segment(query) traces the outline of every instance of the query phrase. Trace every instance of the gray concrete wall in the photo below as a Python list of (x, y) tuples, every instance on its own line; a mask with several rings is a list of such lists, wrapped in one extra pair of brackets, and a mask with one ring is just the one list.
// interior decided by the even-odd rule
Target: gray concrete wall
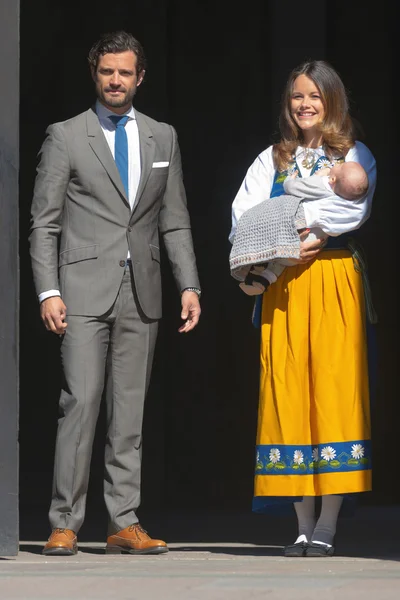
[(18, 338), (19, 292), (18, 225), (18, 183), (19, 161), (19, 0), (0, 0), (0, 79), (1, 83), (0, 104), (0, 555), (11, 556), (18, 554)]

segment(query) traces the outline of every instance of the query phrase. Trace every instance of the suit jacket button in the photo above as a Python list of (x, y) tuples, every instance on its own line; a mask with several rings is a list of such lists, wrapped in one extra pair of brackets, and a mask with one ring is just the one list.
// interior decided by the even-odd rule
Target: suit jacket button
[(122, 260), (121, 261), (120, 259), (119, 264), (121, 267), (125, 267), (126, 263), (126, 261)]
[(130, 225), (128, 228), (129, 233), (130, 232), (132, 232), (132, 228)]

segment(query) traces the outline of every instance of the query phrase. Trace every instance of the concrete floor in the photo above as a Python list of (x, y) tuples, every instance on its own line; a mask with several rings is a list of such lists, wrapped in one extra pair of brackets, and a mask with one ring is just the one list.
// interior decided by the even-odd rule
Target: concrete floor
[[(282, 546), (290, 541), (294, 525), (294, 519), (265, 517), (249, 514), (171, 515), (163, 532), (169, 531), (168, 541), (171, 552), (158, 556), (105, 556), (103, 542), (81, 541), (79, 554), (74, 557), (45, 557), (40, 554), (44, 540), (21, 541), (19, 556), (0, 559), (0, 599), (59, 600), (113, 599), (124, 600), (284, 600), (288, 599), (361, 600), (400, 600), (400, 506), (375, 508), (365, 507), (358, 510), (354, 518), (341, 520), (338, 530), (336, 555), (331, 558), (315, 558), (287, 559), (282, 556)], [(159, 531), (153, 531), (155, 523), (149, 533), (155, 537), (159, 537)]]

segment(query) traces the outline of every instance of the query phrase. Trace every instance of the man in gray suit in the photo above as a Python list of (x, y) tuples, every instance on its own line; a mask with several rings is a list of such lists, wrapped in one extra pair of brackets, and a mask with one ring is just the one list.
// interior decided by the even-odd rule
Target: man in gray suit
[(181, 297), (183, 324), (178, 331), (187, 333), (197, 325), (200, 314), (200, 290), (182, 175), (180, 155), (176, 133), (170, 125), (157, 122), (133, 109), (132, 100), (145, 75), (145, 57), (140, 43), (128, 33), (116, 32), (102, 37), (90, 51), (89, 62), (97, 93), (96, 106), (69, 120), (51, 125), (41, 150), (33, 198), (30, 248), (34, 278), (42, 319), (47, 329), (62, 336), (61, 350), (64, 378), (60, 399), (60, 413), (56, 445), (52, 501), (49, 516), (52, 532), (42, 552), (47, 555), (72, 555), (77, 553), (77, 534), (84, 520), (93, 439), (107, 372), (112, 385), (107, 395), (107, 429), (104, 492), (109, 518), (109, 527), (106, 550), (110, 553), (158, 554), (168, 551), (165, 541), (152, 539), (140, 525), (136, 513), (140, 500), (140, 484), (142, 421), (145, 396), (148, 387), (161, 308), (160, 235), (163, 241)]

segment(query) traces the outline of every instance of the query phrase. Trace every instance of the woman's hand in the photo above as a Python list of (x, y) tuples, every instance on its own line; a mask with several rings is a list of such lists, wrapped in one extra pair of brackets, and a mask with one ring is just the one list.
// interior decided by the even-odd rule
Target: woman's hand
[(301, 264), (306, 263), (310, 261), (316, 257), (326, 244), (328, 237), (324, 237), (308, 242), (304, 241), (308, 234), (310, 230), (305, 230), (299, 234), (300, 240), (300, 259), (294, 259), (297, 263)]

